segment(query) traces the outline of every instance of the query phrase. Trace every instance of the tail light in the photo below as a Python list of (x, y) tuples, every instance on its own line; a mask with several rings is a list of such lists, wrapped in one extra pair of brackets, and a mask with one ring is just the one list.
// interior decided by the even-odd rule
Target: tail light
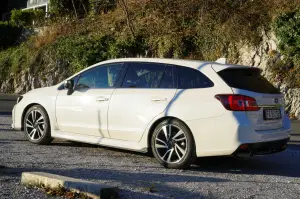
[(255, 99), (251, 97), (242, 95), (226, 95), (220, 94), (222, 95), (216, 95), (215, 98), (218, 99), (227, 110), (236, 111), (258, 111), (260, 108), (257, 104)]

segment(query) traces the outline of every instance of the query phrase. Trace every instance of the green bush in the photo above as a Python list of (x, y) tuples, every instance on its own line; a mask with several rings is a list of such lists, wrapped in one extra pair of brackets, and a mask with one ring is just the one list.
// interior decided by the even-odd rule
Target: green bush
[(17, 40), (18, 40), (21, 34), (22, 30), (22, 28), (16, 26), (8, 22), (0, 22), (0, 50), (17, 44)]
[(10, 18), (11, 23), (19, 27), (31, 27), (33, 24), (37, 25), (43, 22), (43, 20), (45, 17), (45, 13), (44, 11), (39, 9), (33, 10), (32, 9), (28, 10), (19, 10), (15, 9), (11, 11), (11, 20)]
[(110, 36), (83, 36), (75, 35), (70, 37), (63, 37), (59, 38), (53, 45), (46, 46), (46, 49), (50, 50), (52, 55), (56, 57), (57, 60), (62, 60), (65, 62), (69, 63), (70, 68), (69, 71), (76, 72), (88, 66), (93, 64), (104, 60), (109, 58), (108, 50), (111, 40)]
[[(55, 43), (44, 47), (44, 51), (48, 51), (52, 56), (56, 60), (61, 60), (69, 65), (69, 71), (73, 73), (77, 72), (89, 66), (94, 64), (108, 59), (124, 57), (132, 57), (144, 53), (144, 48), (142, 43), (142, 39), (134, 40), (130, 38), (119, 38), (117, 39), (111, 35), (97, 35), (74, 35), (70, 37), (61, 37), (57, 39)], [(137, 42), (140, 41), (140, 43)]]
[(280, 73), (284, 74), (285, 79), (291, 87), (300, 87), (300, 7), (291, 12), (284, 13), (277, 17), (273, 25), (276, 36), (279, 40), (279, 47), (281, 52), (284, 56), (284, 62), (283, 66), (279, 68), (278, 67), (273, 71), (276, 73)]
[[(57, 15), (73, 15), (78, 16), (87, 15), (88, 13), (88, 0), (50, 0), (50, 9), (51, 13), (53, 13)], [(74, 6), (73, 4), (74, 2)]]
[(87, 14), (93, 15), (98, 14), (102, 12), (106, 13), (110, 10), (115, 9), (117, 5), (117, 0), (50, 0), (51, 11), (55, 14), (62, 15), (76, 15), (80, 17), (80, 16), (89, 15)]
[(102, 12), (106, 13), (110, 10), (115, 9), (117, 5), (117, 0), (89, 0), (89, 11), (91, 15), (93, 15), (98, 14)]

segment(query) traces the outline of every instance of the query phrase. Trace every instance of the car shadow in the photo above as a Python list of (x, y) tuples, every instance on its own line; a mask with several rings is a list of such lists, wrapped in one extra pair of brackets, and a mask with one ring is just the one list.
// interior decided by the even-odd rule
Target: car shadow
[[(211, 157), (197, 158), (197, 159), (191, 168), (187, 169), (189, 171), (223, 173), (253, 174), (268, 175), (274, 175), (290, 177), (300, 177), (300, 170), (298, 169), (300, 162), (300, 157), (299, 160), (295, 161), (290, 156), (300, 156), (296, 154), (298, 154), (300, 150), (300, 144), (291, 144), (289, 143), (286, 151), (276, 154), (269, 155), (263, 156), (255, 156), (249, 159), (239, 159), (232, 157)], [(78, 143), (70, 142), (60, 142), (49, 144), (56, 146), (85, 147), (92, 148), (99, 148), (111, 151), (123, 153), (130, 155), (134, 155), (146, 157), (153, 157), (152, 153), (143, 153), (135, 152), (124, 150), (95, 145)], [(158, 167), (163, 168), (158, 162)], [(108, 165), (102, 165), (105, 166), (110, 166)]]
[[(149, 198), (149, 197), (158, 199), (163, 198), (174, 198), (175, 194), (179, 198), (186, 198), (187, 194), (193, 198), (214, 198), (211, 194), (207, 197), (196, 193), (193, 194), (190, 190), (176, 186), (172, 186), (172, 184), (177, 183), (195, 183), (199, 182), (212, 183), (228, 182), (230, 180), (213, 177), (205, 177), (183, 174), (185, 173), (153, 173), (139, 172), (123, 171), (111, 169), (89, 169), (85, 168), (65, 169), (57, 170), (59, 169), (41, 169), (37, 168), (33, 169), (29, 168), (13, 168), (5, 167), (0, 170), (0, 175), (13, 176), (20, 176), (22, 172), (45, 172), (53, 174), (61, 175), (90, 181), (103, 183), (109, 185), (111, 181), (118, 186), (120, 190), (120, 198), (124, 198), (129, 195), (134, 198)], [(135, 190), (131, 190), (133, 186)]]
[(99, 148), (115, 152), (120, 152), (122, 153), (135, 155), (149, 157), (153, 157), (152, 152), (150, 151), (146, 153), (144, 153), (133, 151), (122, 149), (115, 148), (109, 147), (104, 146), (100, 145), (93, 144), (83, 143), (75, 141), (71, 141), (57, 140), (53, 140), (55, 141), (51, 143), (47, 146), (58, 146), (75, 147), (92, 148)]
[(9, 117), (12, 116), (12, 112), (0, 112), (0, 114), (3, 118), (3, 115), (5, 118), (5, 116)]
[[(300, 160), (293, 160), (290, 156), (294, 156), (293, 151), (287, 151), (280, 154), (276, 154), (264, 156), (255, 156), (249, 159), (239, 159), (232, 157), (216, 157), (198, 158), (195, 162), (195, 167), (192, 167), (190, 170), (201, 172), (226, 173), (229, 174), (237, 174), (260, 175), (270, 175), (290, 177), (300, 177), (300, 173), (299, 166)], [(286, 155), (291, 152), (288, 158)], [(295, 154), (296, 157), (300, 155)]]

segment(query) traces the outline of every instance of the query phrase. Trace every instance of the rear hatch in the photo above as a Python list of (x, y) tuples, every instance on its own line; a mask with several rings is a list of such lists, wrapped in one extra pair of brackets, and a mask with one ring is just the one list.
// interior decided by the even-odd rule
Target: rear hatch
[(283, 127), (284, 107), (284, 97), (277, 88), (276, 88), (267, 80), (261, 75), (261, 70), (257, 68), (249, 67), (236, 67), (232, 66), (226, 68), (223, 70), (216, 71), (219, 75), (232, 89), (234, 94), (251, 97), (255, 99), (259, 110), (251, 111), (246, 111), (247, 116), (251, 122), (254, 129), (257, 130), (267, 130), (278, 129)]

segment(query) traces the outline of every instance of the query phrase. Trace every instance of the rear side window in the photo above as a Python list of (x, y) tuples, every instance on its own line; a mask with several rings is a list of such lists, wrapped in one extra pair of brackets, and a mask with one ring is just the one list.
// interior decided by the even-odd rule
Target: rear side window
[(165, 71), (163, 77), (161, 81), (159, 89), (160, 88), (169, 88), (169, 89), (173, 88), (177, 88), (177, 81), (176, 66), (166, 65)]
[(254, 68), (248, 69), (234, 69), (230, 68), (232, 69), (226, 69), (219, 72), (218, 73), (219, 75), (229, 86), (234, 88), (246, 90), (254, 92), (263, 93), (279, 94), (280, 93), (278, 89), (276, 88), (267, 80), (260, 74), (260, 70)]
[(163, 64), (149, 63), (130, 63), (127, 70), (122, 86), (124, 88), (159, 88), (160, 82), (162, 81), (163, 77), (166, 67), (167, 66)]
[(214, 84), (213, 83), (211, 80), (198, 70), (186, 67), (182, 67), (178, 66), (178, 88), (181, 89), (203, 88), (213, 87)]

